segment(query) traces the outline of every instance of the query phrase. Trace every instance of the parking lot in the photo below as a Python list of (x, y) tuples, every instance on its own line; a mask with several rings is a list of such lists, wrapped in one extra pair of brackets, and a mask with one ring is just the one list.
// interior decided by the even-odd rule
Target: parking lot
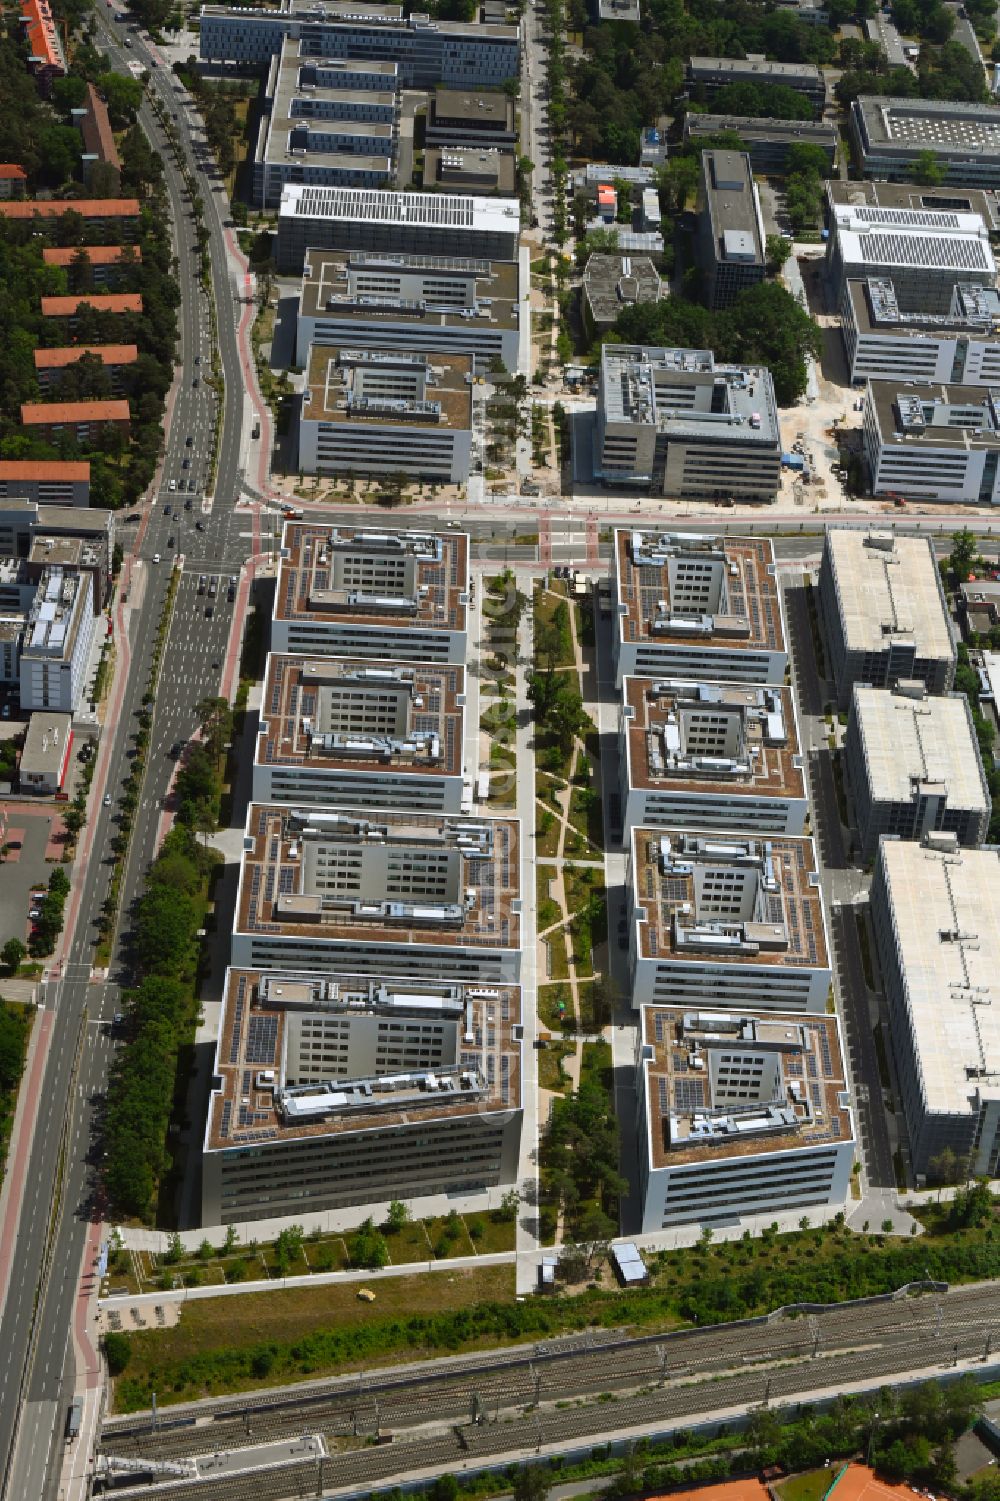
[(0, 802), (0, 845), (5, 850), (0, 881), (0, 946), (10, 937), (17, 937), (27, 944), (30, 928), (29, 913), (31, 889), (46, 887), (53, 864), (58, 862), (61, 851), (62, 822), (59, 814), (49, 807), (38, 807), (12, 802)]

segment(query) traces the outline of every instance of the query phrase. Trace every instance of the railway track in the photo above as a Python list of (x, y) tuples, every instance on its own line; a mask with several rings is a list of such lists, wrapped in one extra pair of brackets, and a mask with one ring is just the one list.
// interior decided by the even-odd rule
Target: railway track
[[(637, 1426), (655, 1431), (694, 1416), (801, 1398), (826, 1389), (849, 1389), (862, 1373), (865, 1379), (893, 1377), (983, 1357), (987, 1332), (1000, 1335), (1000, 1319), (990, 1315), (968, 1318), (933, 1333), (938, 1318), (932, 1305), (928, 1318), (911, 1323), (904, 1337), (878, 1346), (870, 1337), (862, 1349), (822, 1352), (811, 1339), (808, 1352), (763, 1361), (752, 1369), (719, 1376), (676, 1378), (627, 1392), (627, 1401), (616, 1400), (612, 1388), (603, 1385), (599, 1402), (592, 1392), (567, 1406), (549, 1407), (550, 1395), (543, 1391), (541, 1407), (519, 1412), (508, 1410), (496, 1420), (471, 1425), (469, 1411), (444, 1433), (402, 1432), (390, 1443), (368, 1446), (304, 1463), (199, 1482), (172, 1483), (115, 1493), (152, 1495), (162, 1501), (283, 1501), (287, 1498), (322, 1495), (333, 1489), (372, 1486), (424, 1468), (457, 1469), (465, 1463), (482, 1463), (546, 1445), (561, 1445)], [(218, 1424), (187, 1431), (189, 1439), (202, 1436), (218, 1449)], [(316, 1413), (310, 1410), (300, 1423), (315, 1427)]]
[(939, 1300), (924, 1298), (872, 1306), (833, 1327), (827, 1314), (820, 1319), (786, 1318), (774, 1323), (729, 1328), (725, 1340), (718, 1331), (691, 1331), (686, 1339), (653, 1336), (610, 1343), (597, 1349), (550, 1352), (524, 1349), (510, 1360), (463, 1362), (458, 1370), (447, 1367), (384, 1379), (367, 1373), (301, 1394), (294, 1391), (267, 1394), (265, 1400), (246, 1398), (234, 1411), (232, 1402), (215, 1408), (205, 1417), (176, 1426), (173, 1414), (156, 1430), (148, 1420), (113, 1420), (104, 1426), (101, 1443), (106, 1451), (132, 1457), (172, 1458), (291, 1436), (309, 1427), (334, 1438), (364, 1438), (384, 1429), (396, 1432), (433, 1423), (470, 1421), (474, 1400), (480, 1413), (496, 1416), (529, 1406), (606, 1393), (628, 1393), (663, 1380), (717, 1380), (746, 1366), (765, 1367), (846, 1348), (873, 1350), (887, 1344), (922, 1362), (921, 1346), (966, 1333), (970, 1319), (981, 1341), (992, 1319), (959, 1298), (939, 1305)]

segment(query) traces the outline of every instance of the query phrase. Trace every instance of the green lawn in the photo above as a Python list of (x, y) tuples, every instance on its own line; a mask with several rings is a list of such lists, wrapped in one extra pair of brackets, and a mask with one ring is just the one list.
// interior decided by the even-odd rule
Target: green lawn
[(561, 929), (555, 929), (544, 940), (549, 956), (546, 979), (554, 981), (568, 979), (569, 971), (565, 932)]
[(563, 1066), (563, 1059), (574, 1052), (574, 1044), (555, 1040), (537, 1051), (539, 1088), (555, 1092), (563, 1092), (569, 1088), (570, 1080)]
[(774, 1488), (779, 1501), (822, 1501), (836, 1476), (840, 1466), (832, 1465), (831, 1467), (807, 1472), (778, 1483)]

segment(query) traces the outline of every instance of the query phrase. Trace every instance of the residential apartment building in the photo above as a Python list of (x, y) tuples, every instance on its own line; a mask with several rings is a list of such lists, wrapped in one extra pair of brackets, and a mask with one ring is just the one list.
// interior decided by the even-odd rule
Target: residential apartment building
[(129, 278), (134, 267), (141, 265), (141, 247), (137, 245), (85, 246), (46, 247), (41, 251), (44, 264), (62, 268), (69, 271), (81, 257), (86, 262), (96, 290), (117, 288)]
[(773, 500), (780, 481), (781, 436), (771, 374), (763, 369), (716, 364), (713, 352), (607, 344), (602, 345), (594, 445), (595, 477), (607, 485), (622, 485), (676, 498)]
[(57, 20), (47, 0), (20, 0), (20, 15), (21, 31), (27, 51), (28, 66), (34, 76), (39, 92), (47, 97), (51, 92), (53, 82), (68, 73), (65, 54)]
[(386, 476), (406, 475), (444, 484), (463, 484), (469, 477), (472, 453), (472, 396), (473, 362), (467, 355), (380, 350), (313, 347), (306, 368), (306, 385), (299, 419), (298, 469), (307, 474)]
[(457, 532), (439, 533), (289, 521), (284, 528), (271, 630), (273, 652), (461, 665), (466, 663), (470, 587), (468, 534)]
[(766, 262), (764, 229), (758, 194), (748, 154), (737, 151), (710, 149), (702, 152), (700, 158), (699, 266), (704, 277), (706, 301), (713, 310), (728, 307), (740, 293), (764, 279)]
[(432, 20), (425, 12), (403, 17), (401, 5), (360, 4), (353, 0), (328, 0), (320, 6), (309, 0), (285, 0), (277, 10), (207, 4), (202, 6), (199, 19), (200, 55), (203, 61), (265, 68), (287, 37), (299, 42), (300, 52), (324, 59), (372, 59), (396, 63), (403, 88), (430, 88), (442, 83), (458, 89), (499, 86), (520, 72), (519, 30), (518, 26)]
[(202, 1224), (209, 1225), (435, 1195), (478, 1192), (517, 1182), (521, 1126), (523, 1030), (519, 987), (509, 984), (481, 987), (454, 981), (234, 969), (227, 971), (202, 1157)]
[(117, 193), (120, 185), (121, 163), (110, 122), (107, 105), (92, 83), (87, 83), (83, 105), (72, 110), (72, 117), (83, 138), (82, 169), (84, 184), (89, 186), (97, 173), (100, 177), (102, 190)]
[(1000, 386), (1000, 291), (974, 283), (955, 283), (951, 306), (947, 314), (902, 311), (892, 280), (875, 278), (845, 281), (841, 303), (841, 327), (852, 385), (870, 380), (926, 381), (944, 384)]
[(613, 589), (616, 621), (612, 636), (618, 686), (626, 675), (762, 684), (782, 684), (788, 663), (780, 591), (776, 579), (773, 544), (771, 539), (617, 528), (614, 533)]
[(0, 200), (21, 199), (25, 196), (27, 189), (27, 175), (21, 164), (3, 163), (0, 166)]
[(113, 428), (127, 435), (130, 423), (130, 412), (128, 400), (110, 399), (98, 401), (24, 403), (21, 407), (21, 425), (37, 435), (53, 440), (66, 433), (82, 444), (94, 443), (106, 429)]
[(892, 687), (903, 678), (922, 681), (930, 693), (946, 693), (953, 687), (956, 664), (956, 642), (932, 545), (927, 538), (898, 533), (827, 528), (818, 587), (818, 602), (827, 655), (827, 675), (835, 683), (839, 708), (848, 709), (855, 682), (881, 688)]
[(45, 225), (69, 213), (83, 218), (86, 235), (102, 242), (117, 235), (125, 242), (134, 240), (138, 233), (141, 206), (137, 199), (57, 199), (10, 201), (0, 202), (0, 220), (36, 223), (40, 232), (46, 232)]
[(721, 88), (734, 84), (765, 85), (780, 85), (794, 90), (809, 101), (816, 115), (821, 114), (825, 104), (826, 86), (822, 69), (814, 64), (770, 61), (756, 54), (743, 59), (700, 56), (691, 57), (687, 71), (688, 90), (700, 101), (710, 102)]
[(994, 505), (1000, 503), (1000, 408), (997, 391), (981, 386), (933, 385), (901, 387), (900, 381), (869, 381), (866, 388), (863, 438), (872, 494), (933, 501)]
[[(25, 461), (0, 460), (0, 510), (8, 499), (17, 498), (45, 505), (77, 506), (88, 507), (90, 498), (90, 466), (88, 462), (43, 460)], [(12, 551), (3, 546), (0, 537), (0, 552)]]
[(754, 170), (763, 174), (782, 174), (786, 169), (789, 149), (798, 144), (814, 146), (822, 150), (831, 169), (835, 162), (838, 143), (838, 134), (835, 126), (822, 121), (785, 120), (769, 118), (711, 114), (689, 111), (684, 116), (684, 140), (697, 146), (701, 141), (714, 139), (723, 134), (733, 134), (738, 136)]
[(138, 360), (138, 347), (133, 344), (115, 345), (73, 345), (56, 348), (36, 348), (34, 352), (34, 365), (40, 389), (47, 395), (57, 392), (67, 371), (87, 355), (98, 360), (107, 374), (113, 392), (121, 395), (127, 370)]
[(518, 200), (433, 193), (404, 193), (288, 185), (281, 194), (276, 251), (277, 270), (283, 274), (302, 272), (307, 249), (359, 250), (422, 255), (464, 256), (481, 260), (516, 261), (520, 231), (520, 208)]
[(928, 696), (924, 684), (902, 681), (889, 691), (855, 683), (845, 741), (845, 765), (854, 805), (860, 856), (866, 863), (874, 857), (882, 835), (918, 841), (933, 831), (954, 834), (959, 845), (975, 848), (984, 842), (993, 809), (966, 694)]
[(944, 172), (947, 185), (967, 185), (982, 188), (1000, 187), (1000, 106), (950, 101), (862, 95), (852, 103), (849, 124), (852, 143), (864, 176), (901, 180), (909, 178), (921, 153), (930, 150)]
[(521, 944), (520, 833), (517, 819), (476, 820), (392, 811), (373, 816), (254, 803), (249, 806), (235, 916), (231, 961), (235, 966), (263, 969), (286, 966), (372, 975), (405, 976), (487, 983), (518, 982)]
[(948, 314), (952, 306), (956, 282), (993, 287), (996, 279), (996, 265), (990, 242), (988, 226), (980, 214), (936, 208), (918, 209), (838, 202), (831, 194), (826, 267), (839, 304), (842, 300), (846, 281), (876, 279), (892, 281), (900, 305), (930, 314)]
[(143, 310), (142, 296), (137, 293), (89, 293), (45, 296), (40, 299), (40, 307), (43, 318), (65, 319), (71, 332), (77, 325), (81, 309), (89, 308), (96, 313), (120, 315), (140, 315)]
[(497, 357), (512, 374), (518, 370), (522, 320), (528, 320), (527, 301), (521, 302), (518, 265), (513, 262), (491, 262), (456, 256), (423, 256), (384, 252), (306, 250), (296, 332), (296, 364), (306, 366), (312, 346), (427, 351), (471, 356), (487, 365)]
[(830, 990), (831, 972), (817, 857), (811, 838), (756, 838), (739, 834), (701, 834), (634, 827), (629, 838), (627, 875), (629, 947), (633, 1007), (656, 1003), (708, 1009), (824, 1014)]
[(625, 834), (635, 827), (727, 831), (733, 829), (756, 834), (802, 834), (809, 806), (792, 693), (782, 686), (756, 687), (743, 684), (717, 684), (625, 677), (622, 684), (622, 706), (619, 727), (619, 761)]
[(92, 579), (88, 572), (69, 572), (54, 566), (43, 574), (28, 617), (20, 660), (20, 703), (22, 711), (49, 710), (73, 715), (81, 704), (90, 654), (98, 624), (92, 601)]
[(1000, 1171), (1000, 1006), (993, 1004), (1000, 970), (1000, 858), (995, 850), (962, 850), (952, 836), (936, 835), (921, 843), (883, 839), (879, 845), (871, 893), (871, 919), (890, 1019), (889, 1031), (913, 1167), (919, 1183), (942, 1152), (951, 1151), (970, 1176), (996, 1177)]
[(731, 1225), (735, 1220), (816, 1208), (827, 1210), (844, 1204), (849, 1196), (856, 1138), (837, 1017), (751, 1013), (749, 1008), (720, 1013), (657, 1005), (642, 1007), (637, 1042), (636, 1077), (637, 1134), (643, 1234), (690, 1223)]
[(321, 657), (312, 659), (270, 653), (267, 659), (253, 770), (253, 800), (362, 809), (410, 809), (424, 812), (458, 814), (462, 810), (465, 667)]

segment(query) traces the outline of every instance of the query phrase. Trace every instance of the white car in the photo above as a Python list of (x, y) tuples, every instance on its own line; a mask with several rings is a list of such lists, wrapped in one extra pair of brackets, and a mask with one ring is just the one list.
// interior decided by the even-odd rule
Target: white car
[(159, 553), (154, 553), (152, 560), (153, 564), (159, 564), (161, 560), (161, 557)]
[(177, 482), (174, 478), (169, 481), (169, 491), (176, 492), (177, 488)]
[(106, 807), (110, 807), (112, 803), (112, 799), (110, 793), (105, 793), (103, 800), (103, 805)]

